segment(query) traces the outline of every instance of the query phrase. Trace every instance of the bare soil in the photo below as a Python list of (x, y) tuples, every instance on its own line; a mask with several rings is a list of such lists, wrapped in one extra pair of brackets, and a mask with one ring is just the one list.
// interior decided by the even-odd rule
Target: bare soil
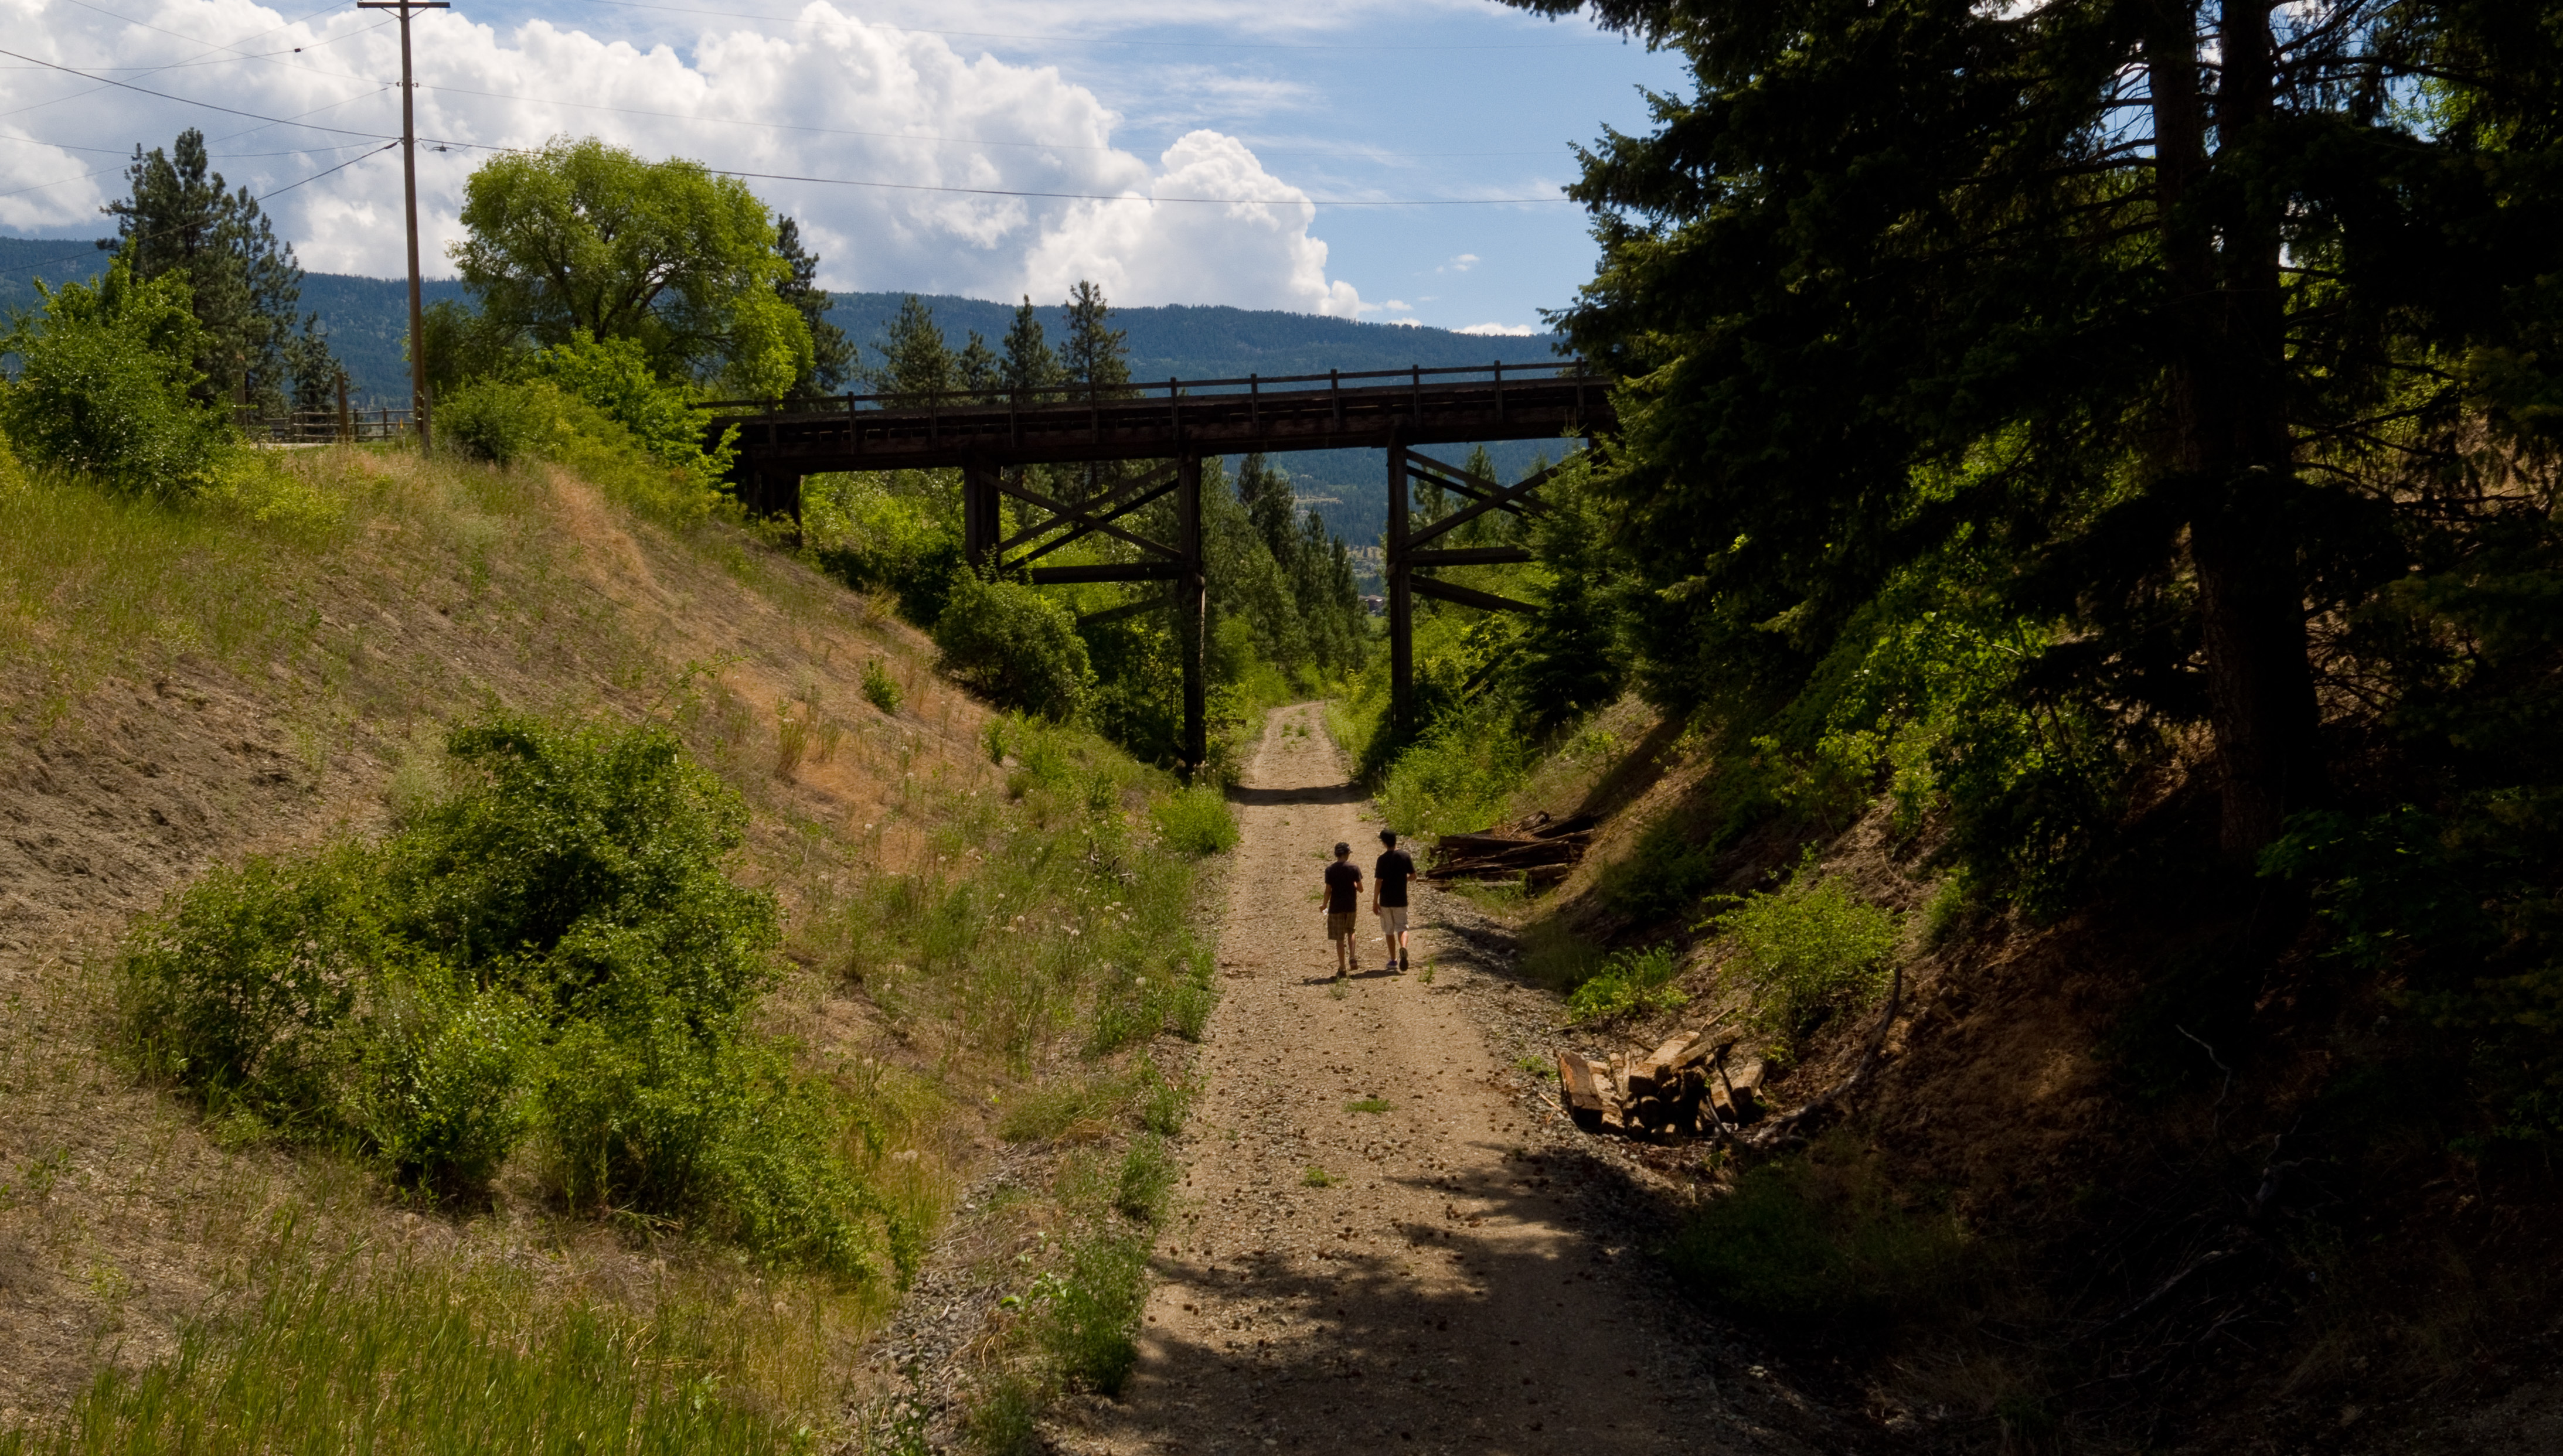
[(1376, 921), (1363, 914), (1362, 972), (1339, 984), (1322, 926), (1319, 873), (1339, 839), (1366, 865), (1377, 854), (1377, 820), (1312, 703), (1276, 711), (1235, 799), (1243, 826), (1220, 943), (1227, 988), (1196, 1067), (1204, 1086), (1192, 1123), (1179, 1209), (1159, 1250), (1137, 1371), (1120, 1404), (1097, 1407), (1063, 1446), (1101, 1454), (1299, 1450), (1639, 1453), (1804, 1450), (1723, 1397), (1714, 1370), (1736, 1364), (1697, 1316), (1655, 1288), (1625, 1222), (1598, 1213), (1623, 1181), (1610, 1165), (1576, 1154), (1506, 1047), (1507, 1002), (1527, 995), (1483, 944), (1491, 928), (1466, 901), (1417, 883), (1412, 975), (1387, 971)]

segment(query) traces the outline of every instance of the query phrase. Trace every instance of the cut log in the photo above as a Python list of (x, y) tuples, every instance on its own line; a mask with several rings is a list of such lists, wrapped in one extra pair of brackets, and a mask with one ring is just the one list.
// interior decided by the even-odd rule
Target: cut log
[(1573, 834), (1585, 833), (1597, 827), (1601, 822), (1601, 816), (1588, 814), (1575, 816), (1563, 820), (1543, 823), (1528, 830), (1536, 837), (1544, 839)]
[(1614, 1099), (1605, 1096), (1592, 1061), (1576, 1053), (1559, 1050), (1557, 1057), (1563, 1099), (1570, 1117), (1578, 1127), (1588, 1131), (1598, 1130)]

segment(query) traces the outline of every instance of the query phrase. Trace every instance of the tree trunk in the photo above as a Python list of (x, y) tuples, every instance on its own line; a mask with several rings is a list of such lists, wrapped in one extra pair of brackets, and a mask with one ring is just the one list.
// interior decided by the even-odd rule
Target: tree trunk
[[(2163, 483), (2191, 497), (2190, 556), (2198, 578), (2210, 714), (2222, 778), (2221, 846), (2230, 858), (2247, 861), (2278, 834), (2285, 815), (2320, 800), (2323, 784), (2299, 578), (2287, 497), (2293, 489), (2292, 450), (2283, 405), (2283, 326), (2276, 220), (2227, 203), (2214, 215), (2182, 204), (2192, 186), (2213, 164), (2206, 148), (2206, 107), (2198, 86), (2199, 39), (2188, 7), (2170, 3), (2148, 41), (2165, 266), (2173, 296)], [(2217, 153), (2246, 146), (2270, 113), (2273, 58), (2265, 0), (2225, 0), (2220, 28), (2221, 84), (2216, 105)]]

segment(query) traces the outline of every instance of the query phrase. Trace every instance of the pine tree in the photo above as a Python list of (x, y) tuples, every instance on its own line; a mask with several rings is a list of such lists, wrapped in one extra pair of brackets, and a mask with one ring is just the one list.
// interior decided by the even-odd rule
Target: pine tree
[(1025, 294), (1005, 336), (1000, 375), (1002, 387), (1011, 394), (1021, 395), (1025, 404), (1039, 403), (1038, 392), (1056, 386), (1065, 377), (1059, 358), (1046, 341), (1045, 329), (1034, 306)]
[(812, 364), (795, 383), (792, 396), (800, 398), (840, 392), (855, 376), (859, 367), (858, 350), (843, 330), (823, 317), (833, 306), (832, 296), (815, 282), (820, 258), (804, 249), (795, 218), (783, 217), (777, 220), (775, 253), (789, 268), (788, 277), (777, 284), (776, 294), (800, 313), (810, 333), (813, 345)]
[(883, 358), (872, 374), (876, 392), (892, 397), (894, 403), (922, 403), (954, 386), (955, 359), (930, 309), (915, 294), (907, 294), (898, 311), (874, 346)]
[[(2458, 473), (2490, 377), (2446, 367), (2454, 358), (2545, 357), (2532, 296), (2557, 264), (2554, 199), (2549, 174), (2557, 40), (2533, 6), (2464, 4), (2107, 3), (2014, 7), (1927, 0), (1592, 0), (1596, 20), (1682, 53), (1694, 93), (1659, 98), (1651, 134), (1606, 136), (1571, 192), (1592, 208), (1604, 258), (1563, 324), (1578, 351), (1628, 381), (1614, 492), (1648, 580), (1650, 678), (1677, 699), (1785, 702), (1888, 586), (1956, 553), (1996, 574), (2012, 612), (2058, 629), (2037, 679), (2113, 720), (2205, 721), (2217, 750), (2224, 849), (2241, 863), (2326, 795), (2307, 623), (2352, 620), (2405, 570), (2410, 551), (2379, 536), (2388, 517)], [(1550, 15), (1588, 8), (1577, 0), (1510, 0)]]
[(1294, 499), (1287, 473), (1270, 464), (1262, 454), (1246, 455), (1238, 473), (1238, 496), (1255, 531), (1277, 563), (1289, 572), (1295, 562), (1298, 539), (1293, 530)]
[(1068, 333), (1061, 351), (1061, 360), (1068, 382), (1088, 387), (1100, 398), (1114, 398), (1126, 393), (1130, 378), (1125, 332), (1108, 327), (1109, 309), (1100, 286), (1083, 279), (1076, 284), (1066, 306)]
[(997, 403), (1002, 397), (1002, 362), (980, 334), (974, 330), (969, 332), (966, 345), (957, 357), (953, 372), (956, 387), (967, 392), (979, 403)]
[(194, 362), (203, 379), (194, 394), (209, 404), (245, 403), (263, 413), (283, 409), (296, 380), (333, 381), (337, 367), (306, 315), (296, 315), (302, 272), (247, 189), (231, 191), (220, 173), (211, 172), (202, 131), (190, 127), (178, 136), (171, 151), (136, 149), (126, 172), (131, 194), (101, 210), (116, 218), (120, 250), (138, 282), (174, 273), (184, 276), (192, 290), (194, 314), (205, 331), (206, 353)]

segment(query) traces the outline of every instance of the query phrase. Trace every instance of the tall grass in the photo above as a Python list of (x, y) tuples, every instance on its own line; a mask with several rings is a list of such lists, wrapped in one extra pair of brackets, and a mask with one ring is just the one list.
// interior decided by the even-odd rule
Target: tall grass
[(1170, 843), (1148, 811), (1183, 793), (1169, 775), (1138, 765), (1089, 731), (1017, 719), (999, 737), (1016, 764), (1006, 801), (956, 796), (945, 804), (932, 869), (868, 875), (840, 902), (811, 917), (802, 939), (832, 968), (857, 981), (894, 1020), (940, 1022), (979, 1048), (1026, 1069), (1084, 1024), (1085, 1050), (1105, 1054), (1165, 1033), (1198, 1038), (1214, 1000), (1213, 959), (1198, 922), (1199, 842)]
[(713, 1286), (671, 1278), (634, 1308), (602, 1298), (546, 1293), (523, 1270), (495, 1264), (467, 1271), (403, 1259), (322, 1258), (308, 1248), (289, 1247), (265, 1263), (262, 1287), (241, 1296), (238, 1306), (186, 1329), (176, 1355), (137, 1371), (104, 1370), (80, 1397), (67, 1424), (53, 1431), (0, 1434), (0, 1456), (304, 1451), (363, 1456), (409, 1453), (578, 1453), (582, 1456), (739, 1456), (819, 1450), (823, 1433), (777, 1410), (824, 1408), (831, 1393), (826, 1364), (828, 1302), (811, 1289), (755, 1286), (724, 1299)]

